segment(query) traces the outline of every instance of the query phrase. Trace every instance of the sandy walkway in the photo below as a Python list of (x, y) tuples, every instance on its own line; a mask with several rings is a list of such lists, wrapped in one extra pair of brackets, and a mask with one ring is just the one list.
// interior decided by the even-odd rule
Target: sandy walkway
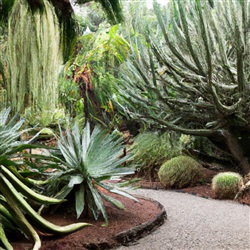
[(246, 250), (250, 249), (250, 207), (245, 205), (238, 204), (230, 201), (220, 201), (201, 198), (188, 194), (157, 190), (140, 189), (136, 191), (137, 194), (157, 200), (165, 207), (168, 217), (165, 223), (157, 230), (129, 247), (122, 246), (116, 250), (126, 250), (130, 249), (137, 250), (209, 250)]

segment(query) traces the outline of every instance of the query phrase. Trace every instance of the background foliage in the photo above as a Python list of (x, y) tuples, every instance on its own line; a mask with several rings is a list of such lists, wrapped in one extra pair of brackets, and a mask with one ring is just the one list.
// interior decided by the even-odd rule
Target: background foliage
[(120, 95), (120, 103), (130, 116), (136, 119), (140, 119), (159, 129), (163, 128), (197, 136), (205, 136), (228, 155), (234, 163), (234, 167), (239, 167), (245, 173), (249, 172), (248, 146), (248, 136), (243, 136), (249, 133), (248, 85), (249, 73), (249, 63), (247, 59), (249, 51), (249, 28), (248, 24), (249, 10), (249, 1), (228, 1), (228, 5), (220, 1), (178, 1), (171, 1), (167, 8), (162, 8), (155, 1), (154, 6), (155, 19), (142, 19), (136, 30), (138, 35), (131, 38), (132, 53), (128, 61), (122, 65), (120, 73), (121, 79), (117, 84)]

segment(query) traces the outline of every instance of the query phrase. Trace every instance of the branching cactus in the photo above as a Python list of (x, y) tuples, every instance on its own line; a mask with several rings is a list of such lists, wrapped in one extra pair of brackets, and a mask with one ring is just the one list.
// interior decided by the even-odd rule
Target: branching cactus
[(249, 40), (249, 29), (250, 1), (228, 0), (226, 5), (224, 1), (204, 0), (185, 0), (171, 1), (166, 9), (161, 8), (155, 1), (154, 10), (156, 21), (152, 21), (152, 15), (149, 23), (143, 19), (140, 32), (143, 36), (134, 36), (133, 43), (137, 45), (137, 49), (132, 49), (131, 60), (124, 65), (121, 72), (122, 80), (118, 87), (121, 97), (120, 105), (133, 117), (140, 118), (157, 127), (178, 131), (182, 133), (207, 137), (228, 153), (228, 157), (234, 160), (235, 165), (240, 165), (244, 172), (248, 173), (250, 169), (246, 152), (249, 150), (249, 117), (250, 113), (249, 104), (249, 86), (250, 70), (249, 55), (250, 51)]

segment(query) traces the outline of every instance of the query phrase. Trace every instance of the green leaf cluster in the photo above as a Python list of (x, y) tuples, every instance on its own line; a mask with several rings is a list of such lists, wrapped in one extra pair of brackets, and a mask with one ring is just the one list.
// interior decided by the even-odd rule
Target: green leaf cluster
[[(60, 93), (61, 99), (71, 113), (77, 114), (81, 112), (75, 104), (77, 99), (77, 104), (82, 99), (84, 102), (85, 115), (89, 120), (110, 126), (115, 123), (116, 116), (114, 103), (112, 99), (116, 91), (116, 75), (118, 75), (118, 66), (125, 61), (128, 56), (130, 51), (130, 47), (128, 43), (120, 33), (120, 29), (118, 25), (115, 25), (111, 27), (103, 27), (94, 33), (90, 34), (84, 35), (79, 39), (77, 54), (73, 62), (71, 61), (66, 65), (64, 75), (61, 79), (60, 88)], [(80, 91), (81, 95), (77, 97), (77, 86)]]

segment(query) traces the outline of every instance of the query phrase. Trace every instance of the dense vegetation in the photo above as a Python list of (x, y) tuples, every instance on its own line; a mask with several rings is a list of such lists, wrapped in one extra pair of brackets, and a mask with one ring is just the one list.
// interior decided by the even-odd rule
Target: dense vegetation
[[(43, 219), (43, 212), (51, 211), (55, 213), (66, 200), (74, 200), (76, 218), (91, 216), (95, 219), (103, 218), (107, 227), (108, 223), (104, 200), (123, 210), (123, 204), (111, 196), (112, 192), (138, 201), (121, 188), (131, 183), (120, 177), (137, 173), (141, 177), (157, 179), (159, 167), (163, 166), (158, 174), (165, 186), (178, 188), (202, 181), (203, 169), (200, 165), (209, 166), (214, 165), (245, 174), (250, 171), (249, 158), (249, 54), (250, 0), (228, 0), (228, 5), (218, 0), (170, 0), (166, 8), (155, 1), (152, 9), (143, 2), (129, 4), (125, 1), (100, 0), (93, 2), (89, 0), (62, 1), (58, 0), (1, 0), (0, 5), (0, 127), (0, 238), (5, 249), (13, 249), (7, 238), (10, 232), (23, 233), (34, 243), (34, 249), (39, 249), (41, 242), (37, 231), (49, 234), (63, 234), (72, 232), (89, 225), (83, 222), (63, 227), (56, 226)], [(42, 136), (57, 138), (55, 147), (33, 143)], [(73, 3), (78, 3), (82, 8), (80, 14), (74, 13)], [(40, 148), (38, 155), (31, 152), (33, 148)], [(219, 196), (223, 191), (217, 191)]]
[(232, 159), (234, 166), (238, 166), (246, 173), (250, 171), (248, 155), (249, 111), (248, 85), (249, 77), (249, 1), (233, 1), (229, 0), (227, 5), (222, 1), (181, 1), (177, 0), (171, 2), (167, 8), (162, 11), (158, 4), (154, 3), (154, 12), (157, 19), (152, 21), (151, 19), (145, 20), (135, 27), (135, 31), (142, 35), (132, 38), (137, 45), (137, 49), (133, 49), (131, 56), (121, 72), (121, 80), (119, 86), (119, 92), (122, 97), (120, 104), (128, 111), (130, 115), (146, 121), (156, 128), (162, 128), (196, 136), (205, 136), (219, 148), (226, 153), (226, 157)]

